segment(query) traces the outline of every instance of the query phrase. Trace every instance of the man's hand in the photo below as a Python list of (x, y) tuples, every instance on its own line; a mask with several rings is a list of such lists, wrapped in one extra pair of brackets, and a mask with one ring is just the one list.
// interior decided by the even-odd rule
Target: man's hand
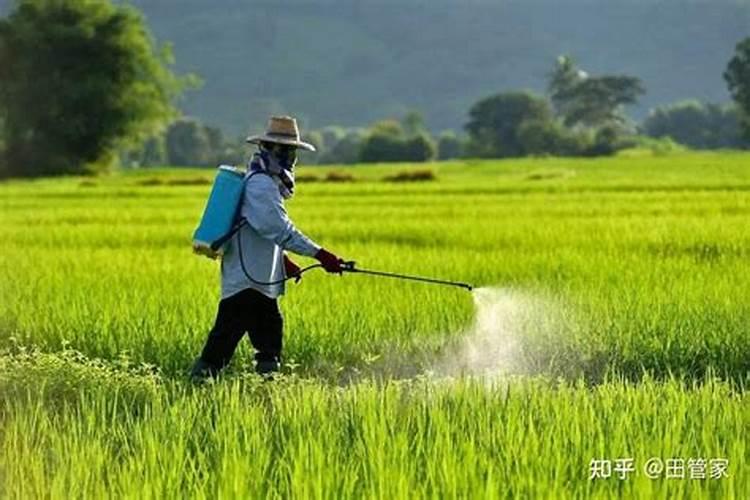
[(342, 265), (344, 261), (340, 258), (325, 249), (321, 248), (314, 256), (322, 265), (325, 270), (330, 273), (335, 273), (342, 274)]
[(298, 265), (291, 260), (285, 253), (284, 256), (284, 263), (286, 275), (288, 277), (295, 277), (295, 283), (298, 283), (302, 277), (300, 273), (301, 269)]

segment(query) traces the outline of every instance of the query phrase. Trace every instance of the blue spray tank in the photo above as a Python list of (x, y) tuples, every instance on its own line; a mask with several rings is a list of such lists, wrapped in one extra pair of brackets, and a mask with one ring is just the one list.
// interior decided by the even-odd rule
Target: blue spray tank
[(219, 168), (199, 224), (193, 235), (193, 252), (215, 259), (223, 254), (225, 244), (238, 229), (237, 216), (244, 192), (245, 171), (235, 167), (222, 164)]

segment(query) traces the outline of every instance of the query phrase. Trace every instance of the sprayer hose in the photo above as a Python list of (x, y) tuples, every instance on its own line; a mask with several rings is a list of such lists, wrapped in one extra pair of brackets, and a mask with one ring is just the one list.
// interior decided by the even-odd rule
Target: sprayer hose
[[(341, 272), (350, 272), (406, 280), (442, 285), (458, 287), (472, 291), (474, 286), (470, 284), (417, 276), (413, 276), (393, 273), (380, 271), (376, 271), (356, 268), (354, 261), (350, 261), (341, 263)], [(242, 249), (241, 238), (241, 231), (237, 231), (239, 257), (242, 270), (248, 280), (255, 284), (265, 286), (271, 286), (283, 283), (291, 279), (299, 278), (304, 273), (312, 269), (324, 267), (319, 263), (308, 266), (300, 270), (297, 274), (273, 281), (267, 282), (258, 281), (251, 277), (245, 266)]]
[(241, 231), (237, 231), (236, 235), (238, 243), (238, 248), (240, 264), (243, 272), (249, 281), (257, 285), (266, 286), (271, 286), (284, 283), (289, 280), (298, 278), (304, 273), (312, 269), (322, 267), (320, 263), (308, 266), (300, 270), (297, 274), (273, 281), (265, 282), (256, 280), (252, 278), (246, 268), (243, 256), (241, 238)]

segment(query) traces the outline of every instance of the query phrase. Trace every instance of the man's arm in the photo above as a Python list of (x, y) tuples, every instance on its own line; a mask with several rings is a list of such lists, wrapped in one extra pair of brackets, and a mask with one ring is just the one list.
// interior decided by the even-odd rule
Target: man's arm
[(321, 250), (320, 246), (297, 229), (288, 216), (284, 207), (282, 198), (277, 186), (269, 176), (260, 174), (254, 176), (246, 182), (245, 197), (242, 209), (242, 215), (256, 232), (263, 237), (273, 241), (283, 249), (288, 250), (301, 255), (313, 257)]

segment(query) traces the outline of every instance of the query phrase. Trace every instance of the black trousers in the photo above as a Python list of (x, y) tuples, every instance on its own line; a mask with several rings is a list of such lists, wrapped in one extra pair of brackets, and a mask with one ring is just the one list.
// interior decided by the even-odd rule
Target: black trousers
[(220, 370), (228, 364), (239, 342), (247, 331), (253, 347), (257, 350), (254, 358), (258, 361), (278, 361), (282, 350), (283, 318), (278, 306), (277, 299), (272, 299), (255, 290), (248, 288), (219, 302), (217, 317), (201, 354), (201, 358), (214, 369)]

